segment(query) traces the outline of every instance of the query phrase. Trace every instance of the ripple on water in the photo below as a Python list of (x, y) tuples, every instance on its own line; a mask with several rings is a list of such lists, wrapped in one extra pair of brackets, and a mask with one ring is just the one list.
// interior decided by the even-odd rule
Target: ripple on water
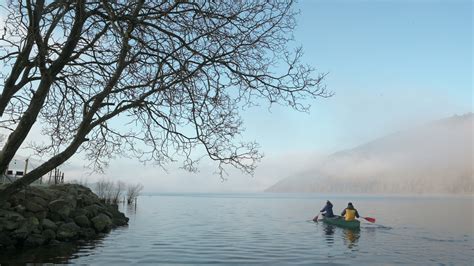
[[(358, 203), (359, 210), (377, 217), (378, 223), (373, 225), (362, 220), (361, 231), (353, 231), (314, 222), (308, 219), (315, 208), (315, 204), (323, 203), (326, 199), (305, 195), (298, 198), (298, 194), (286, 197), (260, 195), (253, 197), (235, 196), (231, 197), (198, 195), (190, 197), (186, 195), (172, 196), (140, 197), (137, 209), (129, 210), (132, 214), (129, 227), (121, 228), (99, 240), (56, 248), (54, 253), (43, 250), (22, 254), (0, 255), (1, 261), (70, 263), (103, 265), (124, 264), (204, 263), (215, 264), (297, 264), (310, 265), (319, 264), (332, 265), (363, 264), (367, 265), (394, 264), (447, 264), (472, 265), (473, 236), (469, 226), (458, 225), (459, 228), (446, 228), (446, 233), (442, 230), (432, 228), (424, 221), (418, 224), (413, 220), (409, 223), (411, 205), (406, 205), (403, 201), (374, 199), (367, 197), (351, 200)], [(342, 206), (347, 200), (339, 196), (340, 202), (334, 201), (335, 206)], [(422, 213), (425, 209), (413, 205), (413, 212)], [(439, 201), (433, 202), (421, 202), (425, 207), (431, 204), (440, 205)], [(405, 210), (402, 214), (393, 212), (394, 207)], [(462, 202), (452, 202), (453, 206), (463, 206)], [(398, 218), (406, 212), (407, 217)]]

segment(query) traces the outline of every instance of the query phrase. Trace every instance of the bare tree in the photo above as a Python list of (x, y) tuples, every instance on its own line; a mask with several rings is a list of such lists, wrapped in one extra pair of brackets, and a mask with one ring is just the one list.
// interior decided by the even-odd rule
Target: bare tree
[(129, 184), (127, 187), (127, 203), (129, 204), (133, 204), (131, 203), (136, 202), (137, 197), (141, 194), (140, 193), (143, 189), (143, 185), (141, 184)]
[(126, 185), (125, 183), (121, 181), (117, 181), (114, 186), (113, 193), (112, 197), (110, 199), (110, 203), (112, 203), (116, 204), (120, 202), (123, 194), (126, 187)]
[(312, 68), (301, 63), (302, 51), (300, 47), (292, 51), (288, 47), (295, 24), (294, 2), (290, 0), (258, 1), (150, 1), (139, 0), (123, 1), (99, 1), (69, 0), (57, 1), (31, 0), (17, 0), (5, 7), (9, 13), (0, 40), (0, 58), (3, 62), (0, 104), (1, 128), (11, 131), (0, 153), (0, 174), (4, 171), (35, 125), (41, 127), (42, 135), (50, 137), (47, 143), (31, 143), (31, 148), (48, 159), (44, 163), (1, 191), (0, 200), (6, 198), (66, 161), (75, 153), (83, 152), (94, 170), (101, 171), (111, 157), (128, 155), (163, 166), (181, 157), (184, 169), (196, 171), (196, 164), (204, 155), (215, 161), (221, 175), (226, 165), (234, 166), (247, 173), (252, 173), (261, 156), (254, 142), (241, 142), (239, 135), (243, 129), (238, 110), (264, 102), (289, 106), (300, 111), (307, 111), (306, 99), (330, 96), (321, 84), (324, 75), (316, 75)]
[(107, 202), (110, 197), (113, 186), (113, 182), (109, 180), (104, 179), (100, 179), (95, 185), (95, 192), (99, 198)]
[(115, 182), (111, 180), (108, 180), (104, 178), (104, 179), (99, 180), (95, 185), (95, 187), (94, 191), (100, 199), (106, 203), (118, 203), (123, 193), (126, 186), (124, 182), (120, 181)]

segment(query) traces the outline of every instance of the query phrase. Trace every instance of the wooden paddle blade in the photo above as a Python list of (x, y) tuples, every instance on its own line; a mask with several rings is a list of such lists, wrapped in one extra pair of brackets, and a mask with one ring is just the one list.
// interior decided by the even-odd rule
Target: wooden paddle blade
[(374, 223), (375, 223), (376, 219), (371, 217), (362, 217), (369, 222)]
[(317, 222), (318, 220), (318, 215), (316, 215), (313, 219), (314, 222)]

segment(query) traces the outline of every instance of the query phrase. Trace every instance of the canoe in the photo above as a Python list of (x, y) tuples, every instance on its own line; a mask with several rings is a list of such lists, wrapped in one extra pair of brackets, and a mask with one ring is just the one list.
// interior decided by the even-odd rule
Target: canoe
[(360, 221), (356, 220), (350, 221), (345, 221), (345, 219), (339, 216), (337, 216), (333, 218), (322, 217), (321, 221), (327, 224), (329, 224), (345, 228), (354, 229), (359, 229), (360, 227)]

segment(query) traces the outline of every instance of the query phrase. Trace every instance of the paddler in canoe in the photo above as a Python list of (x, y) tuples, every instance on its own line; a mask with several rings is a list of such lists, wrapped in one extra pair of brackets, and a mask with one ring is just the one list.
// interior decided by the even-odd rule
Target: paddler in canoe
[(354, 221), (355, 219), (360, 217), (357, 210), (356, 210), (351, 202), (349, 202), (347, 207), (345, 208), (341, 214), (342, 217), (344, 217), (345, 221)]
[[(351, 229), (358, 229), (360, 226), (360, 222), (355, 217), (359, 218), (359, 215), (356, 209), (354, 208), (352, 203), (349, 203), (347, 208), (342, 212), (341, 216), (335, 216), (332, 211), (332, 204), (328, 201), (325, 207), (321, 212), (325, 211), (324, 212), (321, 221), (325, 223)], [(331, 209), (330, 210), (331, 217), (329, 217), (327, 209)], [(317, 221), (318, 219), (318, 215), (312, 220)]]
[(322, 216), (329, 218), (331, 218), (335, 216), (333, 212), (333, 205), (328, 199), (325, 206), (321, 211), (320, 209)]
[[(369, 222), (374, 223), (376, 218), (366, 217), (360, 217), (358, 212), (350, 201), (348, 205), (341, 214), (341, 216), (336, 216), (333, 214), (332, 207), (333, 207), (331, 202), (327, 201), (326, 205), (321, 211), (323, 217), (321, 220), (326, 223), (335, 225), (348, 228), (360, 228), (360, 221), (355, 218), (362, 218)], [(313, 221), (318, 222), (318, 215), (312, 219)]]
[[(324, 217), (322, 218), (334, 218), (338, 217), (334, 215), (333, 210), (333, 205), (328, 199), (326, 203), (326, 204), (323, 209), (320, 210), (320, 214)], [(319, 214), (313, 218), (313, 221), (317, 222)]]

